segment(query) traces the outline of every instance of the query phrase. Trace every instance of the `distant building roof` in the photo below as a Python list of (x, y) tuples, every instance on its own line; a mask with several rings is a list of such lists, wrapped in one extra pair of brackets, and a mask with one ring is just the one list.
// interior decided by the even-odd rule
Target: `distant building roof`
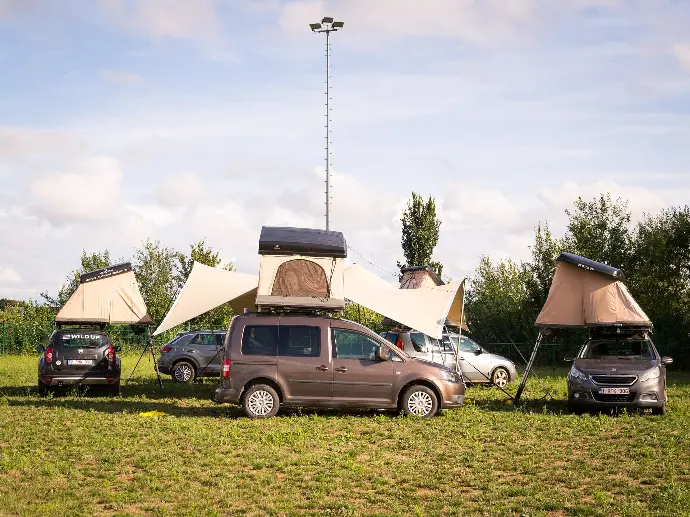
[(433, 268), (427, 265), (421, 266), (412, 266), (401, 269), (401, 273), (411, 272), (422, 271), (426, 271), (430, 275), (432, 279), (436, 284), (438, 286), (446, 284), (436, 273)]

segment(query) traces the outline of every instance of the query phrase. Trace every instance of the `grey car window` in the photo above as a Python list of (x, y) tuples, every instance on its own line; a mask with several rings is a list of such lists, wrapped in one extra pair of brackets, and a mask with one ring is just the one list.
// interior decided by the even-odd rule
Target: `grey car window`
[(243, 335), (241, 349), (242, 355), (263, 355), (274, 356), (277, 354), (278, 334), (278, 325), (265, 325), (263, 326), (246, 326)]
[(426, 337), (424, 334), (415, 332), (416, 333), (410, 333), (410, 339), (413, 345), (414, 349), (418, 352), (424, 352), (426, 345)]
[(192, 339), (191, 344), (205, 345), (210, 346), (216, 346), (216, 339), (214, 335), (210, 334), (202, 334), (198, 334)]
[(279, 356), (316, 357), (320, 356), (320, 327), (310, 326), (287, 326), (281, 325), (279, 328)]
[(334, 357), (341, 358), (359, 359), (366, 360), (375, 360), (375, 355), (376, 351), (380, 345), (376, 342), (360, 332), (340, 329), (334, 329), (334, 339), (335, 343), (334, 352)]

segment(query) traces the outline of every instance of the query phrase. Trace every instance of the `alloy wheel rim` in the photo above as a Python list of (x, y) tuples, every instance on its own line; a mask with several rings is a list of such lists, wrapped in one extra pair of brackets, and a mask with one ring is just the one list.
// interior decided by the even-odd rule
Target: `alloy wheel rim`
[(494, 374), (494, 384), (497, 386), (502, 388), (506, 386), (508, 382), (507, 373), (504, 369), (498, 369)]
[(274, 406), (273, 396), (265, 390), (257, 390), (248, 397), (248, 407), (251, 413), (260, 416), (264, 416), (271, 412)]
[(423, 391), (416, 391), (408, 398), (408, 410), (413, 414), (420, 416), (425, 416), (431, 412), (433, 405), (433, 401), (430, 395)]
[(191, 367), (187, 365), (179, 365), (181, 366), (176, 366), (175, 371), (175, 377), (178, 381), (185, 382), (189, 381), (192, 375)]

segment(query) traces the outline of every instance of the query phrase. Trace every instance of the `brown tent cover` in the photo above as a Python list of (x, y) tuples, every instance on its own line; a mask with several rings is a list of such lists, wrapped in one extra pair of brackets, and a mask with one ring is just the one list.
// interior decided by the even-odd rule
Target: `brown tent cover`
[(650, 320), (631, 295), (624, 284), (614, 276), (608, 275), (563, 261), (559, 261), (546, 302), (536, 321), (536, 325), (542, 327), (586, 327), (615, 324), (622, 324), (640, 326), (652, 326)]
[(147, 324), (152, 322), (148, 313), (133, 271), (129, 262), (95, 271), (82, 276), (80, 285), (56, 316), (56, 323), (97, 323), (120, 324)]

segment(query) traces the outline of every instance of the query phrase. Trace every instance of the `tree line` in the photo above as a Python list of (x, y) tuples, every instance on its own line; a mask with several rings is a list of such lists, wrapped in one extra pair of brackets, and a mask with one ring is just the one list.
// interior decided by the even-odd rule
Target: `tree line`
[[(687, 206), (669, 208), (656, 215), (646, 215), (636, 224), (632, 224), (628, 202), (603, 194), (591, 200), (577, 199), (572, 208), (566, 211), (568, 222), (564, 235), (555, 236), (546, 221), (536, 225), (529, 260), (520, 262), (510, 259), (495, 260), (483, 255), (469, 282), (466, 303), (468, 326), (473, 337), (483, 343), (531, 343), (539, 332), (533, 324), (547, 297), (556, 264), (554, 259), (564, 250), (623, 269), (629, 290), (654, 323), (656, 333), (667, 345), (687, 345), (690, 328), (690, 210)], [(203, 240), (190, 245), (187, 251), (181, 252), (153, 240), (146, 240), (134, 252), (131, 262), (154, 325), (160, 323), (189, 276), (194, 261), (210, 266), (234, 270), (232, 263), (223, 264), (218, 253)], [(82, 253), (79, 267), (69, 273), (57, 293), (43, 292), (39, 301), (0, 300), (0, 337), (6, 351), (30, 352), (50, 334), (56, 312), (78, 287), (80, 274), (119, 263), (106, 251)], [(441, 221), (437, 216), (434, 197), (424, 199), (414, 191), (401, 217), (402, 226), (401, 245), (405, 261), (397, 263), (401, 269), (409, 265), (430, 265), (441, 275), (444, 266), (432, 257), (440, 233)], [(184, 328), (226, 329), (232, 315), (231, 307), (224, 305), (192, 320)], [(380, 332), (383, 328), (380, 314), (355, 304), (347, 304), (344, 316)], [(131, 330), (120, 328), (109, 329), (115, 339), (125, 341)], [(572, 332), (563, 339), (575, 342), (582, 336)], [(162, 337), (166, 339), (183, 328), (177, 327)]]

